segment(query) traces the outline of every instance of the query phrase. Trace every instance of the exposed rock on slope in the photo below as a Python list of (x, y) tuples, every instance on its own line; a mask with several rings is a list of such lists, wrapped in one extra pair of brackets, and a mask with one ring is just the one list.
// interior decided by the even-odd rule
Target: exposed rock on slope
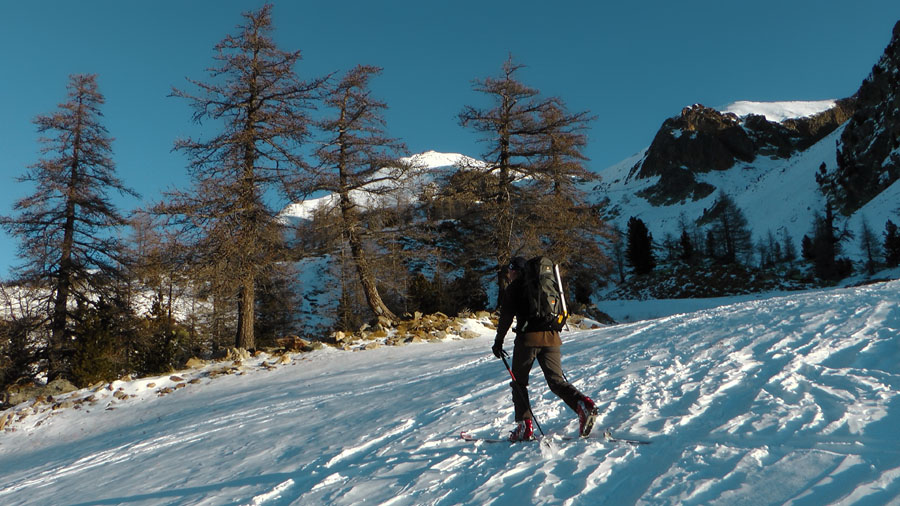
[(743, 117), (709, 108), (699, 104), (684, 108), (680, 115), (666, 120), (655, 137), (644, 159), (633, 168), (631, 176), (639, 178), (660, 177), (658, 183), (639, 194), (655, 205), (672, 205), (689, 199), (698, 200), (710, 195), (715, 189), (712, 185), (697, 181), (695, 174), (731, 169), (738, 161), (750, 163), (760, 155), (786, 159), (798, 151), (808, 148), (832, 132), (851, 116), (855, 107), (855, 98), (839, 100), (833, 108), (810, 117), (791, 119), (778, 123), (767, 120), (764, 116), (751, 114)]

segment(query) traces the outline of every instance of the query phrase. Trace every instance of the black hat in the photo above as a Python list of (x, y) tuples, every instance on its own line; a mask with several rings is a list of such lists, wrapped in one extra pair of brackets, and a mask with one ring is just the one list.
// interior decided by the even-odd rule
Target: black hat
[(514, 270), (521, 271), (525, 269), (526, 263), (526, 259), (520, 256), (516, 256), (511, 259), (508, 267), (510, 270)]

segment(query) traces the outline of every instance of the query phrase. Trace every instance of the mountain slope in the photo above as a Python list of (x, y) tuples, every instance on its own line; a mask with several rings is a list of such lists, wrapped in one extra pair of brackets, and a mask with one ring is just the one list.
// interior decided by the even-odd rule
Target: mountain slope
[[(483, 163), (461, 154), (441, 153), (434, 151), (427, 151), (402, 159), (410, 168), (406, 173), (394, 180), (373, 183), (364, 189), (352, 190), (349, 195), (355, 203), (364, 209), (379, 206), (390, 205), (400, 199), (412, 202), (417, 200), (425, 186), (433, 184), (435, 179), (448, 171), (456, 170), (457, 166), (475, 167), (483, 165)], [(325, 195), (290, 204), (280, 212), (280, 218), (286, 221), (309, 220), (317, 210), (333, 208), (338, 204), (338, 194)], [(393, 190), (387, 195), (375, 193), (389, 186)], [(396, 170), (390, 167), (381, 170), (380, 175), (386, 175)]]
[[(680, 115), (665, 120), (647, 150), (600, 173), (606, 182), (595, 189), (596, 201), (602, 201), (609, 192), (614, 219), (622, 229), (630, 215), (642, 218), (658, 241), (666, 234), (681, 235), (680, 221), (690, 223), (713, 204), (719, 191), (727, 192), (745, 213), (756, 240), (764, 238), (769, 231), (790, 235), (795, 245), (810, 231), (814, 213), (823, 213), (826, 201), (816, 180), (820, 178), (832, 201), (846, 218), (837, 224), (859, 236), (864, 219), (879, 236), (887, 219), (896, 221), (897, 207), (879, 196), (897, 195), (896, 185), (900, 175), (900, 28), (898, 21), (886, 50), (854, 96), (842, 100), (809, 102), (736, 102), (719, 111), (698, 105), (684, 108)], [(845, 243), (846, 255), (859, 262), (863, 256), (858, 243)]]
[(858, 109), (845, 129), (839, 147), (838, 166), (828, 175), (838, 206), (846, 212), (856, 210), (900, 178), (900, 20), (894, 27), (891, 40), (884, 53), (862, 84), (858, 92)]
[[(61, 410), (36, 427), (28, 418), (0, 436), (0, 501), (4, 504), (356, 504), (690, 504), (885, 504), (900, 496), (900, 456), (897, 431), (900, 384), (900, 282), (806, 293), (564, 335), (564, 366), (574, 384), (594, 397), (603, 411), (599, 426), (653, 440), (651, 446), (625, 447), (596, 440), (507, 445), (465, 444), (456, 435), (461, 429), (497, 437), (511, 427), (512, 413), (507, 372), (490, 354), (491, 330), (478, 327), (483, 337), (354, 353), (325, 350), (295, 357), (293, 365), (200, 382), (161, 398), (149, 395), (84, 410)], [(537, 369), (531, 373), (534, 410), (545, 432), (570, 435), (576, 428), (574, 417), (547, 389)], [(148, 380), (120, 385), (139, 394)]]
[[(697, 200), (688, 199), (671, 205), (652, 205), (638, 194), (657, 184), (659, 177), (640, 179), (633, 177), (632, 170), (643, 158), (643, 152), (599, 172), (602, 181), (590, 189), (595, 200), (609, 199), (613, 221), (623, 229), (629, 217), (636, 216), (645, 222), (656, 240), (661, 241), (666, 234), (680, 235), (682, 219), (688, 224), (701, 217), (705, 209), (711, 208), (720, 191), (730, 195), (746, 216), (755, 239), (760, 239), (769, 231), (776, 233), (782, 230), (790, 235), (799, 247), (800, 238), (811, 230), (813, 214), (824, 210), (824, 200), (814, 177), (822, 163), (833, 167), (836, 163), (835, 141), (840, 137), (843, 128), (839, 128), (812, 146), (786, 159), (759, 155), (753, 162), (738, 162), (730, 169), (694, 175), (697, 181), (715, 188), (715, 191)], [(869, 209), (869, 214), (880, 214)]]
[[(634, 215), (644, 221), (657, 241), (662, 241), (667, 234), (679, 237), (682, 221), (689, 225), (702, 216), (704, 210), (712, 207), (720, 191), (727, 193), (744, 212), (755, 241), (761, 241), (770, 230), (777, 237), (788, 233), (799, 250), (802, 235), (811, 234), (814, 213), (824, 213), (825, 199), (816, 181), (816, 176), (823, 164), (829, 169), (838, 165), (836, 145), (844, 133), (845, 123), (813, 145), (786, 158), (771, 156), (758, 156), (751, 162), (737, 162), (732, 168), (693, 175), (697, 182), (715, 188), (714, 192), (696, 200), (689, 199), (668, 205), (653, 205), (640, 195), (658, 183), (661, 177), (634, 178), (634, 167), (644, 159), (646, 150), (599, 172), (602, 181), (587, 188), (595, 201), (609, 200), (610, 220), (624, 231), (627, 219)], [(887, 218), (897, 221), (897, 204), (894, 198), (900, 191), (900, 184), (895, 182), (850, 215), (839, 219), (838, 226), (845, 227), (858, 239), (864, 219), (880, 239)], [(850, 239), (841, 244), (845, 255), (858, 262), (865, 261), (859, 241)], [(778, 113), (774, 104), (757, 103), (757, 112)]]

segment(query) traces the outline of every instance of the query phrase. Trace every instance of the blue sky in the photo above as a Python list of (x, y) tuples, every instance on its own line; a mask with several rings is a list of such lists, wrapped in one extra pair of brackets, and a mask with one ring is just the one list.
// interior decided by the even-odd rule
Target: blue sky
[[(403, 0), (376, 2), (369, 0), (274, 1), (275, 39), (284, 50), (301, 49), (304, 58), (297, 70), (301, 76), (316, 76), (366, 63), (385, 68), (373, 86), (376, 95), (388, 104), (388, 133), (406, 142), (411, 153), (433, 150), (479, 156), (484, 150), (475, 133), (459, 127), (456, 116), (465, 105), (487, 105), (470, 87), (473, 79), (496, 75), (509, 53), (526, 66), (519, 78), (544, 93), (562, 97), (572, 111), (589, 110), (598, 117), (590, 132), (587, 152), (594, 170), (611, 165), (646, 147), (663, 121), (694, 102), (717, 108), (738, 100), (770, 101), (839, 99), (853, 94), (881, 55), (900, 16), (900, 3), (895, 0), (862, 0), (855, 2), (790, 0), (745, 2), (710, 0), (610, 2), (586, 1)], [(3, 2), (0, 35), (0, 214), (11, 214), (13, 202), (32, 190), (15, 179), (40, 157), (33, 119), (39, 114), (52, 113), (63, 99), (69, 74), (95, 72), (106, 101), (104, 112), (120, 177), (144, 197), (117, 200), (124, 212), (159, 200), (163, 190), (187, 185), (184, 157), (171, 151), (175, 138), (200, 132), (184, 100), (168, 97), (172, 86), (187, 87), (186, 78), (206, 80), (215, 44), (242, 22), (241, 13), (262, 6), (262, 0), (47, 1)], [(14, 240), (0, 231), (0, 278), (16, 263)]]

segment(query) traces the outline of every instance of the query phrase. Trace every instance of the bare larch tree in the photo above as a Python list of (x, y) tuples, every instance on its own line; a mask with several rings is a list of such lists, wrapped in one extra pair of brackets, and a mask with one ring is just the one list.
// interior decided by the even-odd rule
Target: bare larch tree
[(42, 157), (19, 181), (34, 183), (35, 192), (14, 204), (17, 215), (0, 219), (7, 231), (20, 240), (19, 256), (26, 261), (17, 271), (22, 280), (48, 290), (48, 316), (51, 332), (48, 354), (48, 376), (50, 380), (71, 377), (70, 357), (75, 345), (70, 327), (72, 301), (90, 306), (112, 281), (122, 276), (124, 260), (117, 230), (127, 223), (107, 194), (113, 189), (123, 195), (139, 196), (118, 179), (112, 157), (111, 138), (101, 120), (104, 97), (98, 90), (96, 75), (78, 74), (69, 77), (68, 98), (53, 114), (38, 116), (34, 121), (41, 136)]
[(193, 107), (195, 121), (211, 120), (221, 131), (207, 140), (183, 139), (176, 142), (176, 148), (188, 155), (193, 189), (168, 193), (167, 201), (155, 207), (156, 212), (169, 215), (185, 235), (193, 236), (196, 263), (217, 286), (216, 293), (231, 293), (238, 306), (236, 346), (247, 349), (256, 348), (254, 327), (257, 278), (285, 258), (284, 234), (275, 211), (266, 199), (282, 188), (288, 174), (304, 164), (299, 153), (309, 134), (309, 112), (325, 79), (300, 80), (294, 69), (301, 58), (301, 51), (282, 51), (272, 40), (272, 6), (267, 4), (257, 11), (243, 14), (245, 23), (215, 46), (215, 66), (209, 70), (211, 82), (189, 81), (200, 91), (196, 94), (174, 88), (173, 95), (188, 99)]
[(586, 142), (584, 131), (591, 118), (587, 112), (569, 113), (562, 100), (556, 97), (543, 98), (539, 91), (520, 82), (514, 74), (524, 67), (510, 58), (503, 64), (501, 76), (474, 80), (473, 89), (488, 96), (493, 105), (487, 109), (466, 106), (459, 116), (460, 124), (479, 132), (488, 149), (482, 156), (488, 168), (472, 167), (468, 178), (471, 184), (457, 186), (473, 193), (469, 198), (478, 203), (476, 207), (494, 250), (493, 256), (498, 268), (498, 284), (502, 295), (506, 280), (501, 271), (514, 253), (546, 248), (553, 229), (562, 230), (577, 223), (561, 223), (560, 217), (580, 215), (580, 226), (595, 220), (581, 221), (588, 214), (574, 184), (574, 180), (592, 177), (582, 164), (586, 159), (581, 151)]
[(397, 185), (408, 169), (408, 164), (399, 158), (405, 148), (402, 143), (387, 136), (385, 132), (386, 126), (382, 114), (387, 105), (371, 97), (370, 80), (382, 71), (378, 67), (359, 65), (346, 73), (329, 91), (324, 103), (333, 114), (317, 123), (325, 137), (315, 154), (320, 163), (309, 171), (304, 186), (307, 191), (326, 191), (336, 195), (341, 234), (349, 244), (352, 259), (369, 308), (377, 316), (396, 323), (398, 317), (387, 307), (379, 293), (374, 272), (365, 241), (367, 231), (363, 224), (361, 208), (380, 206), (379, 196), (397, 190)]

